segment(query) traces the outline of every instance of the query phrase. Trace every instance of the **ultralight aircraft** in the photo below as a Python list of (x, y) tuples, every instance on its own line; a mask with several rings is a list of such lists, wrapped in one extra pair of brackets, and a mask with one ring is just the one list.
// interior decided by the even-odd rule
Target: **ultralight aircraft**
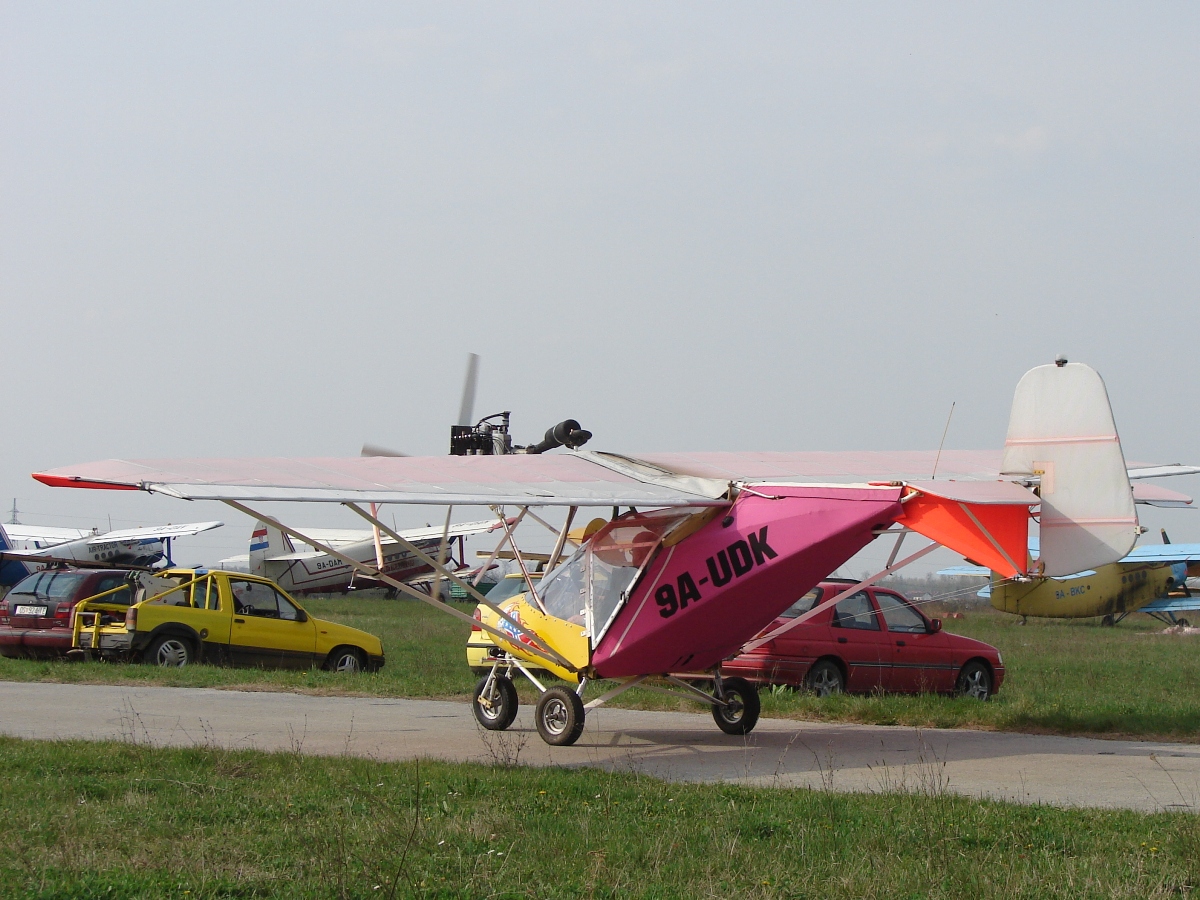
[[(1130, 480), (1103, 381), (1091, 367), (1061, 360), (1028, 371), (1016, 388), (1004, 452), (732, 452), (620, 454), (576, 450), (568, 453), (389, 458), (109, 460), (36, 473), (33, 477), (50, 486), (147, 491), (191, 500), (216, 499), (487, 632), (508, 652), (475, 690), (476, 715), (495, 729), (511, 725), (518, 700), (510, 678), (533, 663), (558, 675), (568, 686), (540, 687), (534, 720), (543, 739), (558, 746), (574, 743), (582, 733), (586, 711), (653, 677), (652, 687), (709, 704), (718, 726), (728, 734), (748, 734), (758, 719), (756, 690), (740, 678), (721, 678), (720, 661), (776, 635), (759, 633), (793, 602), (878, 536), (892, 535), (896, 542), (884, 569), (789, 622), (788, 628), (943, 545), (1011, 579), (1071, 573), (1116, 561), (1131, 550), (1139, 530)], [(525, 576), (528, 591), (499, 606), (383, 523), (367, 506), (386, 503), (491, 506), (508, 544)], [(247, 505), (267, 501), (340, 503), (404, 546), (490, 611), (481, 622)], [(547, 575), (536, 584), (520, 556), (515, 528), (532, 520), (558, 532)], [(627, 507), (560, 563), (575, 514), (582, 507)], [(533, 511), (541, 507), (566, 507), (565, 523), (557, 530)], [(589, 681), (615, 679), (618, 685), (585, 704), (582, 697)], [(908, 534), (924, 535), (929, 544), (898, 560)], [(1032, 527), (1042, 543), (1036, 565), (1026, 550)], [(1153, 476), (1198, 471), (1180, 466), (1153, 469)], [(514, 524), (506, 517), (509, 506), (518, 509)]]

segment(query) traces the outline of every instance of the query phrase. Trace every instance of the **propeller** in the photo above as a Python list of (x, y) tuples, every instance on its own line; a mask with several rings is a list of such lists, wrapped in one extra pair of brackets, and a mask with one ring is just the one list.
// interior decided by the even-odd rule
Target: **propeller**
[(361, 449), (360, 456), (365, 457), (407, 457), (411, 455), (409, 454), (366, 442)]
[[(474, 423), (473, 416), (480, 358), (478, 354), (469, 353), (465, 378), (458, 419), (458, 425), (470, 426)], [(370, 443), (363, 443), (359, 456), (366, 457), (387, 457), (394, 458), (411, 456), (411, 454)]]
[(480, 358), (478, 354), (469, 353), (467, 367), (457, 424), (461, 426), (470, 426), (474, 424), (473, 416)]

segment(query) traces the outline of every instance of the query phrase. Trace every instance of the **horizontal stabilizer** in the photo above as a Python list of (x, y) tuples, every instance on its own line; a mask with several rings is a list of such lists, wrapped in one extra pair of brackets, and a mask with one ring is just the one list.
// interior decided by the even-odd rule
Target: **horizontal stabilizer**
[(983, 577), (990, 577), (992, 573), (990, 569), (984, 566), (961, 565), (959, 566), (953, 566), (938, 570), (935, 574), (945, 576), (960, 576)]
[(1192, 506), (1193, 501), (1190, 496), (1152, 484), (1139, 482), (1132, 485), (1134, 503), (1164, 508), (1196, 508)]

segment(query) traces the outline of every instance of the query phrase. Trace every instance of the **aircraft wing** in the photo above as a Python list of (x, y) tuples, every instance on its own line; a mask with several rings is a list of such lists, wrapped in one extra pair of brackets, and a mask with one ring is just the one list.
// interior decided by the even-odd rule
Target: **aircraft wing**
[[(939, 480), (992, 481), (1002, 478), (1000, 451), (944, 451), (939, 459), (934, 451), (784, 452), (755, 451), (639, 454), (638, 458), (587, 451), (546, 455), (401, 457), (200, 459), (182, 460), (105, 460), (36, 473), (32, 476), (49, 486), (153, 491), (187, 499), (278, 500), (478, 505), (679, 506), (719, 505), (730, 481), (765, 481), (815, 483), (929, 480), (935, 469)], [(1143, 478), (1200, 472), (1200, 466), (1130, 464), (1130, 477)]]
[[(1122, 563), (1191, 563), (1200, 562), (1200, 543), (1170, 543), (1136, 547), (1126, 556), (1118, 561)], [(937, 575), (990, 577), (992, 571), (985, 566), (959, 565), (937, 570)], [(1030, 539), (1030, 549), (1036, 555), (1039, 546), (1035, 537)], [(1075, 577), (1092, 574), (1092, 571), (1085, 571), (1068, 577)], [(1063, 576), (1056, 579), (1063, 580)]]
[(1173, 563), (1186, 562), (1191, 563), (1200, 561), (1200, 544), (1192, 543), (1170, 543), (1136, 547), (1120, 562), (1168, 562)]
[(1200, 474), (1200, 467), (1180, 464), (1158, 465), (1153, 465), (1141, 463), (1130, 463), (1128, 467), (1128, 476), (1131, 480), (1180, 475)]
[(174, 525), (140, 527), (113, 531), (103, 534), (93, 536), (88, 542), (89, 546), (108, 542), (144, 539), (161, 539), (193, 535), (220, 527), (225, 523), (218, 521), (190, 523)]
[(632, 472), (627, 464), (606, 465), (592, 454), (569, 453), (545, 455), (413, 457), (373, 457), (290, 459), (110, 460), (34, 474), (35, 479), (51, 486), (152, 491), (182, 498), (246, 501), (291, 501), (479, 505), (632, 506), (644, 507), (717, 506), (727, 503), (728, 482), (679, 476), (650, 466)]
[(12, 541), (36, 541), (51, 544), (63, 543), (87, 537), (93, 533), (90, 529), (86, 530), (81, 529), (13, 524), (6, 524), (2, 527)]

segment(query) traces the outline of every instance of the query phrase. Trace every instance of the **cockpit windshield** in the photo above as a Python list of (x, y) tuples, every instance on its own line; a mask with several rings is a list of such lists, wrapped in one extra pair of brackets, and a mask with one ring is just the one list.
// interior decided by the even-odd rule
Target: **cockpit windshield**
[(571, 557), (543, 579), (537, 591), (547, 613), (562, 619), (586, 622), (594, 645), (622, 605), (639, 574), (653, 557), (659, 546), (680, 524), (696, 515), (708, 515), (676, 510), (657, 510), (645, 513), (631, 513), (612, 521), (598, 532)]

